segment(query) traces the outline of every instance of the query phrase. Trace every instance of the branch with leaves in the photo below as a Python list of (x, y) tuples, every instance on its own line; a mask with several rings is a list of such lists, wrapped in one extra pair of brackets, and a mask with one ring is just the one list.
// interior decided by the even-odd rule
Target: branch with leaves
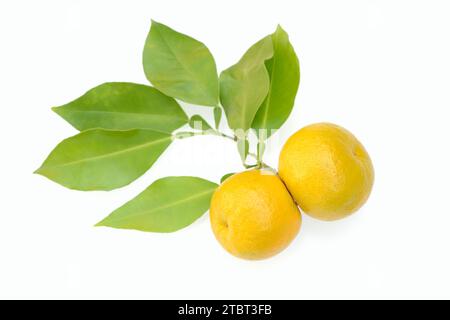
[[(145, 74), (152, 86), (120, 82), (106, 83), (93, 88), (79, 98), (65, 105), (52, 109), (81, 133), (60, 142), (36, 172), (70, 189), (86, 191), (99, 190), (109, 191), (128, 185), (148, 171), (174, 140), (208, 134), (230, 140), (236, 144), (245, 168), (269, 166), (263, 162), (265, 143), (273, 131), (279, 129), (287, 119), (293, 107), (299, 84), (300, 74), (298, 59), (285, 31), (279, 26), (275, 32), (254, 44), (236, 64), (225, 70), (218, 76), (215, 60), (206, 45), (153, 20), (145, 45), (143, 56), (143, 66)], [(112, 213), (96, 225), (153, 232), (174, 232), (191, 224), (208, 210), (211, 197), (218, 184), (196, 177), (167, 177), (156, 181), (134, 199)], [(210, 108), (214, 118), (214, 128), (198, 114), (189, 118), (177, 100)], [(235, 135), (227, 135), (219, 130), (224, 112), (227, 124)], [(258, 142), (254, 154), (249, 141), (249, 134), (256, 134)], [(178, 131), (188, 124), (193, 131)], [(247, 165), (248, 156), (254, 158), (255, 164)]]

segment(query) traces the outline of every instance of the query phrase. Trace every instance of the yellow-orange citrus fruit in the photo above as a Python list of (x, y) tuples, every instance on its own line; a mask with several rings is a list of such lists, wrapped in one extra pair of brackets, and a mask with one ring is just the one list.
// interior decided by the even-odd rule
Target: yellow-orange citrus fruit
[(211, 226), (217, 239), (226, 250), (237, 257), (253, 260), (268, 258), (280, 252), (288, 246), (298, 233), (301, 225), (301, 216), (300, 211), (281, 180), (275, 173), (267, 170), (252, 170), (233, 175), (224, 181), (222, 185), (217, 189), (213, 196), (210, 209)]
[(318, 219), (328, 221), (341, 219), (353, 213), (361, 207), (369, 197), (374, 181), (374, 173), (371, 159), (361, 143), (347, 130), (337, 125), (326, 123), (320, 123), (307, 126), (290, 137), (281, 151), (279, 162), (279, 174), (297, 203), (306, 214)]

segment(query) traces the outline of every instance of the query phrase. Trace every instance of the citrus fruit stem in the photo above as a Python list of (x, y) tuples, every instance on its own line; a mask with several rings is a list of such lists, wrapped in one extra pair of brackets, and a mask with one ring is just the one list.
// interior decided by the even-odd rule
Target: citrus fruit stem
[[(238, 140), (236, 136), (231, 136), (221, 132), (217, 130), (206, 130), (208, 131), (192, 132), (179, 132), (174, 135), (174, 139), (183, 139), (196, 136), (208, 135), (212, 135), (221, 137), (235, 142)], [(274, 168), (267, 164), (263, 162), (260, 155), (255, 154), (249, 151), (248, 155), (257, 160), (257, 161), (256, 165), (249, 165), (243, 164), (243, 165), (246, 169), (253, 168), (267, 168), (273, 170), (275, 173), (276, 171)]]

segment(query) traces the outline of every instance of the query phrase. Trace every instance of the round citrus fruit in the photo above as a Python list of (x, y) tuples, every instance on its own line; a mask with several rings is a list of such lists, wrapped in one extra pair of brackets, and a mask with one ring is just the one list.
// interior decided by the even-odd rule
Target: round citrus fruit
[(374, 178), (374, 174), (371, 159), (361, 143), (347, 130), (337, 125), (326, 123), (320, 123), (308, 126), (300, 130), (289, 138), (281, 152), (279, 162), (279, 174), (301, 209), (307, 214), (317, 219), (329, 221), (341, 219), (355, 212), (365, 203), (372, 189)]
[(226, 179), (213, 195), (210, 209), (211, 225), (216, 238), (227, 251), (240, 258), (255, 260), (268, 258), (280, 252), (288, 246), (298, 233), (301, 225), (301, 216), (300, 211), (281, 180), (275, 173), (267, 170), (252, 170), (236, 174)]

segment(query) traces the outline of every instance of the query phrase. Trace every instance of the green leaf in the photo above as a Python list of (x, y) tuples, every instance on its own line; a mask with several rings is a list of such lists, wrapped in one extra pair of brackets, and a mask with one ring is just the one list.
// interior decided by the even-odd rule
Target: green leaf
[(158, 22), (152, 21), (152, 26), (146, 41), (143, 56), (143, 67), (148, 80), (158, 89), (167, 95), (184, 101), (190, 103), (207, 106), (217, 106), (219, 93), (217, 71), (214, 59), (207, 47), (202, 43), (188, 36), (175, 31), (168, 27)]
[(236, 173), (229, 173), (225, 175), (221, 178), (220, 182), (221, 184), (227, 179), (235, 174)]
[(131, 229), (149, 232), (163, 232), (161, 233), (173, 232), (188, 226), (202, 216), (209, 208), (212, 195), (218, 184), (199, 178), (193, 177), (167, 177), (156, 181), (143, 192), (134, 199), (112, 213), (96, 225), (124, 229)]
[(260, 163), (263, 161), (263, 155), (265, 151), (266, 146), (264, 141), (259, 141), (257, 144), (257, 162)]
[(300, 79), (300, 71), (298, 58), (289, 40), (288, 34), (279, 25), (277, 30), (271, 37), (273, 41), (274, 53), (272, 58), (265, 63), (270, 76), (270, 86), (268, 94), (264, 102), (258, 111), (252, 125), (253, 129), (262, 129), (267, 130), (267, 138), (271, 136), (272, 131), (280, 128), (289, 116), (292, 110), (299, 85)]
[(211, 130), (212, 128), (207, 122), (206, 120), (199, 115), (195, 115), (191, 117), (189, 121), (189, 126), (194, 129), (201, 130), (199, 131)]
[(61, 142), (50, 154), (43, 164), (36, 172), (68, 188), (85, 191), (92, 190), (110, 190), (122, 187), (129, 184), (147, 171), (172, 142), (172, 136), (168, 134), (147, 130), (112, 131), (100, 129), (92, 129), (78, 134)]
[(238, 63), (221, 73), (220, 78), (220, 98), (226, 114), (229, 126), (235, 130), (240, 129), (247, 131), (250, 127), (258, 109), (263, 102), (269, 90), (270, 80), (268, 72), (265, 66), (264, 62), (273, 56), (272, 39), (268, 36), (259, 41), (248, 50)]
[(238, 149), (241, 159), (241, 160), (244, 164), (248, 156), (249, 150), (249, 142), (247, 138), (243, 138), (245, 139), (238, 139), (237, 144)]
[(214, 112), (215, 128), (218, 130), (220, 126), (220, 124), (222, 117), (222, 109), (220, 107), (216, 107), (214, 108)]
[[(178, 132), (174, 134), (174, 138), (177, 139), (183, 139), (191, 137), (198, 135), (199, 135), (199, 133), (193, 132), (181, 131), (183, 132)], [(200, 134), (202, 134), (201, 132)]]
[(169, 133), (186, 124), (188, 120), (187, 116), (176, 101), (160, 92), (154, 88), (148, 86), (130, 83), (106, 83), (92, 89), (79, 98), (63, 106), (53, 108), (54, 111), (80, 131), (97, 128), (116, 130), (143, 129), (147, 129)]

